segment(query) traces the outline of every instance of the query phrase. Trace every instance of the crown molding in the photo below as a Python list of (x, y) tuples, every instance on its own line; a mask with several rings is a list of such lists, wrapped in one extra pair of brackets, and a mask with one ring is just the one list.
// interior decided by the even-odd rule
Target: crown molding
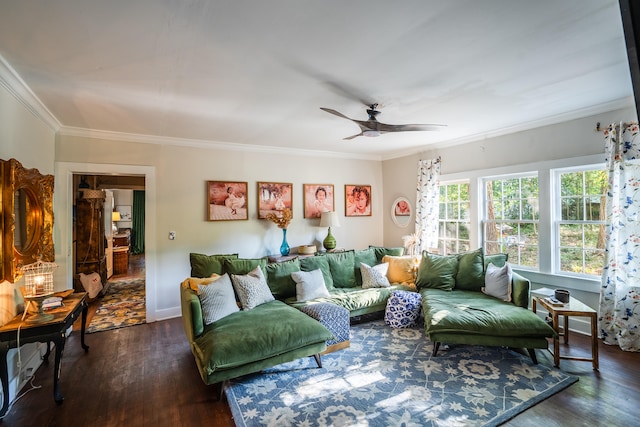
[(33, 92), (4, 58), (1, 54), (0, 57), (0, 86), (4, 87), (10, 94), (38, 119), (48, 126), (52, 130), (56, 132), (61, 128), (61, 124), (55, 116), (47, 108)]
[(612, 101), (572, 111), (522, 123), (516, 125), (467, 136), (460, 138), (437, 142), (429, 145), (398, 152), (385, 156), (380, 156), (383, 161), (407, 156), (422, 153), (428, 150), (436, 150), (483, 140), (520, 132), (542, 127), (570, 121), (629, 107), (635, 108), (635, 102), (633, 97), (629, 96)]
[(128, 142), (186, 147), (217, 150), (250, 152), (307, 156), (317, 156), (335, 158), (381, 161), (381, 156), (368, 154), (345, 153), (329, 151), (301, 149), (285, 147), (264, 146), (203, 140), (189, 139), (171, 137), (108, 131), (74, 127), (62, 126), (57, 133), (61, 136), (68, 136), (104, 140)]

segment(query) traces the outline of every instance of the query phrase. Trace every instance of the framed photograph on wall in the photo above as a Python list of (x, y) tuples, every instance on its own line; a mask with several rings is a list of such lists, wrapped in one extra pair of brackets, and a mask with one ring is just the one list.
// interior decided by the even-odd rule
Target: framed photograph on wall
[(247, 192), (248, 182), (222, 181), (207, 181), (207, 217), (209, 221), (248, 220)]
[(304, 208), (304, 218), (320, 218), (322, 213), (326, 211), (334, 211), (334, 188), (333, 184), (303, 184)]
[(345, 217), (364, 216), (371, 216), (371, 185), (345, 185)]
[(292, 209), (292, 183), (267, 182), (257, 182), (258, 200), (258, 219), (266, 219), (266, 216), (270, 213), (275, 213), (286, 208)]

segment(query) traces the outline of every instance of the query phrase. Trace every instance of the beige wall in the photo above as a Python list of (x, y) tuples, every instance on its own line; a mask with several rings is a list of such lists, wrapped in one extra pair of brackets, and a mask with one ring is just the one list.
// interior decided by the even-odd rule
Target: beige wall
[[(238, 253), (242, 257), (258, 257), (278, 253), (283, 233), (274, 224), (264, 220), (257, 220), (257, 202), (256, 185), (257, 181), (291, 182), (294, 190), (293, 204), (294, 218), (288, 230), (288, 241), (291, 247), (314, 243), (320, 247), (327, 232), (326, 228), (319, 228), (319, 219), (303, 219), (303, 183), (333, 183), (335, 191), (335, 207), (340, 217), (341, 227), (332, 230), (340, 247), (361, 249), (371, 244), (382, 245), (383, 189), (381, 162), (377, 161), (239, 151), (222, 151), (213, 149), (99, 140), (74, 136), (59, 136), (56, 145), (56, 164), (93, 165), (101, 171), (112, 170), (117, 172), (119, 165), (133, 166), (143, 166), (153, 169), (155, 176), (155, 194), (147, 194), (149, 202), (155, 206), (155, 212), (149, 212), (146, 246), (148, 260), (156, 265), (156, 281), (147, 286), (156, 286), (155, 293), (157, 319), (179, 315), (177, 285), (190, 274), (189, 253)], [(248, 182), (249, 221), (206, 221), (206, 184), (207, 180), (235, 180)], [(369, 217), (344, 218), (344, 184), (372, 184), (372, 199), (373, 215)], [(72, 266), (65, 254), (70, 252), (67, 247), (60, 249), (58, 263), (67, 265), (67, 275)], [(71, 206), (67, 195), (60, 192), (59, 203)], [(70, 224), (61, 225), (61, 234), (70, 234)], [(176, 231), (176, 240), (168, 240), (169, 231)], [(62, 181), (68, 182), (68, 177), (55, 175)], [(62, 246), (68, 246), (71, 242), (67, 237)], [(93, 166), (84, 167), (89, 173)]]

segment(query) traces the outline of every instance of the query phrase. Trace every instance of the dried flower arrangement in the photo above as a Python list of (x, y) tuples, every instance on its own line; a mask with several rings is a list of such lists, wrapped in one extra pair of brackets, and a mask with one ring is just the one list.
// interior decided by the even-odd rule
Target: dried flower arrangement
[(270, 213), (266, 215), (266, 219), (276, 224), (280, 229), (286, 229), (291, 221), (292, 217), (292, 212), (290, 208), (286, 208), (281, 211), (279, 215), (275, 213)]

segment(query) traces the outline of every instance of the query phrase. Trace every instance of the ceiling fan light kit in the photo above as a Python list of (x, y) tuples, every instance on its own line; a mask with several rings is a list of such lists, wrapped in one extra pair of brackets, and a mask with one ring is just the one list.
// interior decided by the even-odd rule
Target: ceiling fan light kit
[(322, 110), (329, 113), (356, 123), (362, 131), (358, 134), (343, 138), (345, 140), (353, 139), (360, 136), (373, 137), (377, 137), (385, 133), (394, 132), (417, 131), (436, 131), (446, 127), (446, 125), (434, 124), (416, 124), (394, 125), (382, 123), (377, 120), (376, 116), (380, 114), (380, 111), (376, 110), (379, 104), (375, 103), (368, 106), (366, 111), (368, 115), (368, 120), (364, 121), (350, 118), (339, 112), (329, 108), (321, 107)]

